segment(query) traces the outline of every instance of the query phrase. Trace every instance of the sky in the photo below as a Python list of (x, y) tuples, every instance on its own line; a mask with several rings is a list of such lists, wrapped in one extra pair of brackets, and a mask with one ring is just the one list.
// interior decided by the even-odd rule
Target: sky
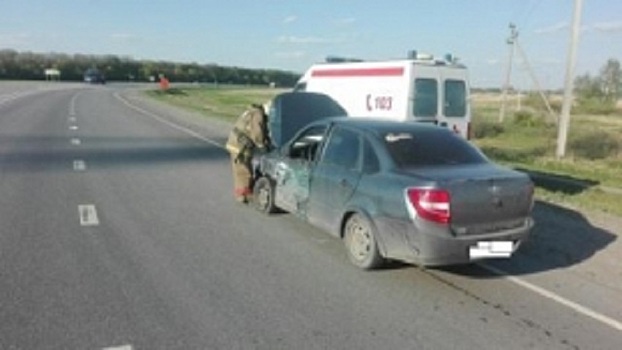
[[(242, 0), (53, 0), (0, 0), (0, 48), (44, 53), (49, 52), (124, 56), (132, 58), (255, 68), (279, 69), (302, 73), (312, 64), (323, 61), (329, 55), (374, 60), (404, 58), (409, 50), (433, 54), (439, 58), (450, 52), (468, 67), (472, 87), (499, 87), (503, 85), (509, 54), (508, 44), (509, 23), (514, 23), (519, 31), (518, 41), (539, 84), (546, 89), (561, 88), (564, 84), (574, 0)], [(575, 75), (588, 73), (596, 75), (609, 58), (622, 59), (622, 0), (583, 0), (582, 25)], [(522, 89), (531, 89), (536, 85), (528, 72), (526, 63), (517, 52), (514, 59), (511, 84)]]

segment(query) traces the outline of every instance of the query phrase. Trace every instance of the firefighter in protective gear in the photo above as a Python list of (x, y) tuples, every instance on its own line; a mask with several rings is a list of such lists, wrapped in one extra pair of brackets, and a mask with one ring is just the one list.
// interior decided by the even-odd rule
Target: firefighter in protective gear
[(259, 151), (265, 151), (269, 143), (267, 135), (267, 113), (262, 105), (253, 105), (237, 119), (232, 130), (229, 135), (226, 145), (231, 157), (234, 183), (234, 195), (236, 200), (243, 203), (247, 203), (252, 195), (252, 187), (253, 175), (252, 163), (253, 154)]

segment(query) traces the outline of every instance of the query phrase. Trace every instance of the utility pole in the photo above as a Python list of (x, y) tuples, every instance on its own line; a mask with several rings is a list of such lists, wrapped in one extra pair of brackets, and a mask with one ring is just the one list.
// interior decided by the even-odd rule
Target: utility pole
[(555, 123), (557, 123), (557, 118), (547, 98), (544, 94), (537, 78), (529, 62), (527, 57), (520, 44), (516, 40), (515, 45), (528, 71), (537, 91), (545, 105), (549, 114)]
[(573, 19), (571, 33), (571, 40), (568, 53), (568, 57), (566, 71), (564, 95), (558, 131), (557, 148), (556, 155), (559, 160), (565, 156), (568, 130), (570, 121), (570, 115), (573, 99), (573, 91), (574, 73), (576, 62), (577, 47), (579, 38), (580, 24), (582, 9), (582, 0), (575, 0), (574, 2)]
[(516, 40), (518, 36), (518, 30), (517, 32), (516, 27), (512, 22), (509, 25), (510, 35), (506, 41), (509, 46), (508, 64), (506, 72), (505, 82), (503, 86), (502, 100), (499, 117), (499, 123), (503, 122), (505, 114), (507, 95), (509, 87), (511, 75), (512, 66), (512, 62), (515, 49), (514, 48)]

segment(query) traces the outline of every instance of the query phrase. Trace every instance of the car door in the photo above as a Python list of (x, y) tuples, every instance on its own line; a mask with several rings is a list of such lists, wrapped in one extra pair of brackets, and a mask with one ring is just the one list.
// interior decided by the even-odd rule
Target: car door
[(347, 201), (352, 197), (361, 176), (361, 137), (358, 132), (337, 126), (332, 129), (326, 142), (322, 153), (311, 174), (311, 178), (308, 211), (308, 219), (312, 224), (332, 232), (340, 219)]
[(327, 126), (323, 124), (321, 125), (311, 126), (304, 130), (291, 141), (286, 144), (282, 152), (282, 157), (276, 162), (274, 171), (275, 189), (275, 204), (284, 210), (298, 215), (304, 217), (306, 216), (306, 206), (309, 195), (309, 180), (310, 172), (323, 139)]

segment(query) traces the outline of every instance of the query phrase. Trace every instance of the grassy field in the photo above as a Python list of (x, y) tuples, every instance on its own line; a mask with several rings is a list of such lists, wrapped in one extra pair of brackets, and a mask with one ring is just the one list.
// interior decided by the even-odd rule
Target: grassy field
[[(521, 110), (517, 109), (516, 96), (509, 97), (507, 113), (503, 123), (499, 123), (500, 96), (488, 94), (473, 94), (472, 101), (474, 142), (492, 159), (502, 164), (544, 175), (563, 176), (567, 184), (536, 179), (538, 198), (590, 210), (603, 211), (622, 216), (622, 114), (604, 115), (572, 114), (566, 158), (558, 161), (555, 156), (557, 133), (556, 118), (547, 115), (542, 103), (530, 96), (521, 101)], [(232, 121), (252, 103), (261, 103), (286, 90), (232, 86), (198, 86), (177, 89), (173, 88), (166, 92), (156, 90), (146, 92), (149, 96), (171, 104), (196, 111), (208, 117)], [(559, 99), (553, 99), (554, 108), (559, 106)]]
[[(618, 215), (622, 215), (622, 116), (620, 112), (608, 115), (572, 114), (566, 156), (562, 161), (555, 158), (557, 135), (556, 119), (548, 116), (541, 102), (536, 98), (526, 98), (518, 111), (515, 95), (511, 101), (503, 123), (499, 123), (500, 96), (474, 94), (472, 98), (473, 130), (477, 136), (473, 141), (491, 158), (498, 162), (517, 168), (548, 174), (561, 176), (569, 181), (569, 186), (554, 186), (539, 184), (537, 191), (539, 197), (550, 201), (572, 205), (578, 207), (609, 212)], [(553, 98), (554, 107), (558, 100)], [(578, 183), (583, 186), (574, 186)]]
[(207, 116), (232, 121), (237, 117), (252, 103), (262, 104), (280, 93), (287, 91), (282, 89), (276, 89), (245, 87), (222, 85), (218, 86), (210, 85), (208, 86), (200, 86), (180, 88), (172, 88), (165, 92), (158, 90), (152, 90), (147, 92), (148, 95), (155, 98), (177, 106), (192, 110), (197, 111)]

